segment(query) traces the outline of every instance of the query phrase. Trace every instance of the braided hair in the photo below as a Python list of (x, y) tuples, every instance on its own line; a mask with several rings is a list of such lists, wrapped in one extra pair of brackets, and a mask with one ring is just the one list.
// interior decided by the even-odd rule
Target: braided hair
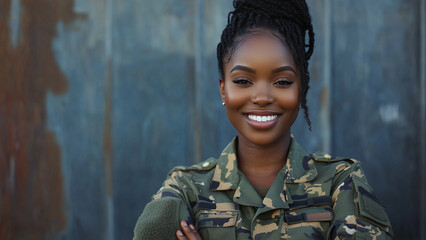
[[(309, 82), (308, 61), (312, 55), (314, 47), (314, 35), (311, 18), (308, 7), (305, 0), (234, 0), (233, 5), (235, 9), (228, 14), (228, 22), (221, 36), (221, 41), (217, 46), (217, 52), (218, 66), (220, 75), (224, 80), (224, 61), (229, 61), (242, 36), (246, 35), (252, 32), (257, 28), (262, 28), (270, 30), (273, 33), (278, 35), (287, 45), (299, 70), (301, 77), (301, 107), (304, 111), (304, 115), (310, 131), (311, 129), (311, 123), (309, 116), (306, 97), (309, 87)], [(308, 41), (305, 40), (308, 36)]]

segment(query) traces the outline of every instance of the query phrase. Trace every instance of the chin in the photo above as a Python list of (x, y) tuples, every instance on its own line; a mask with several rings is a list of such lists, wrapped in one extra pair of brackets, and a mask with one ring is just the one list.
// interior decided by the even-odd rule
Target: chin
[(239, 136), (241, 136), (247, 141), (255, 145), (260, 146), (270, 146), (281, 142), (291, 135), (289, 129), (287, 132), (280, 134), (276, 132), (268, 132), (270, 133), (264, 132), (252, 132), (244, 134), (245, 133), (239, 133)]

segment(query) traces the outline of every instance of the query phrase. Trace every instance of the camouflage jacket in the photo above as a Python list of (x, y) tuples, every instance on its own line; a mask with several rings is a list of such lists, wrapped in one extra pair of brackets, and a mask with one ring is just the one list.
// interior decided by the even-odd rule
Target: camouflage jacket
[(236, 149), (236, 138), (225, 149), (218, 159), (211, 158), (198, 164), (188, 167), (177, 167), (171, 171), (163, 186), (153, 198), (152, 202), (147, 205), (136, 226), (134, 239), (175, 239), (175, 233), (179, 226), (179, 221), (184, 219), (194, 224), (204, 240), (211, 239), (298, 239), (391, 239), (392, 230), (384, 208), (376, 198), (364, 175), (359, 162), (353, 159), (341, 158), (334, 158), (327, 154), (316, 153), (309, 155), (293, 138), (291, 143), (286, 164), (276, 178), (263, 200), (237, 166)]

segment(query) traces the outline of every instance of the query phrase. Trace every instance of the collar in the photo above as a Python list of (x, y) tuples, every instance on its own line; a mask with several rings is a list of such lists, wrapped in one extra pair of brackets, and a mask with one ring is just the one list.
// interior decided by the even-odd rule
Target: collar
[[(287, 183), (304, 183), (313, 180), (318, 174), (313, 160), (307, 152), (298, 144), (296, 140), (292, 136), (291, 140), (287, 161), (277, 178), (281, 178)], [(239, 185), (240, 181), (240, 177), (238, 173), (237, 148), (238, 139), (235, 136), (233, 139), (222, 152), (217, 162), (211, 184), (210, 185), (210, 190), (217, 191), (222, 191), (236, 189)]]
[(218, 159), (217, 162), (211, 184), (210, 185), (210, 190), (217, 191), (236, 189), (239, 184), (239, 180), (240, 178), (238, 172), (237, 157), (236, 152), (237, 154), (237, 142), (238, 140), (236, 136), (232, 140), (225, 148)]
[(314, 161), (311, 157), (294, 138), (291, 138), (291, 143), (286, 164), (283, 169), (284, 171), (288, 173), (286, 179), (285, 177), (285, 182), (290, 183), (303, 183), (308, 182), (316, 178), (318, 173), (314, 163)]

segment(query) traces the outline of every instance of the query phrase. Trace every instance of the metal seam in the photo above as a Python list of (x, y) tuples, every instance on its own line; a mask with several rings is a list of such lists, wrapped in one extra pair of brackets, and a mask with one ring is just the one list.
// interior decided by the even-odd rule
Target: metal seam
[(195, 32), (194, 36), (196, 49), (195, 58), (195, 87), (194, 85), (195, 93), (195, 113), (194, 111), (195, 119), (195, 131), (193, 131), (195, 135), (194, 138), (194, 156), (193, 163), (196, 163), (202, 160), (202, 146), (201, 142), (202, 138), (202, 128), (201, 124), (202, 112), (202, 82), (201, 82), (204, 78), (203, 65), (204, 67), (204, 58), (203, 54), (204, 40), (203, 24), (204, 20), (204, 0), (197, 0), (196, 12), (195, 16), (196, 20), (195, 27)]
[(420, 202), (423, 203), (420, 207), (421, 209), (420, 220), (420, 239), (426, 239), (426, 228), (422, 227), (421, 226), (426, 226), (426, 205), (424, 204), (426, 201), (426, 175), (422, 173), (426, 172), (426, 0), (420, 0), (420, 22), (419, 26), (420, 36), (420, 77), (420, 96), (421, 100), (420, 105), (420, 125), (421, 129), (420, 136), (420, 141), (421, 145), (419, 151), (421, 155), (420, 171), (419, 173), (421, 177), (421, 193)]
[(331, 60), (331, 56), (332, 52), (331, 47), (332, 30), (331, 7), (331, 0), (324, 0), (324, 7), (324, 61), (325, 65), (324, 69), (323, 78), (322, 94), (324, 94), (324, 104), (321, 108), (320, 113), (320, 124), (321, 128), (320, 132), (322, 140), (322, 147), (323, 151), (328, 152), (332, 152), (331, 145), (331, 116), (330, 107), (331, 89), (331, 73), (332, 69)]

